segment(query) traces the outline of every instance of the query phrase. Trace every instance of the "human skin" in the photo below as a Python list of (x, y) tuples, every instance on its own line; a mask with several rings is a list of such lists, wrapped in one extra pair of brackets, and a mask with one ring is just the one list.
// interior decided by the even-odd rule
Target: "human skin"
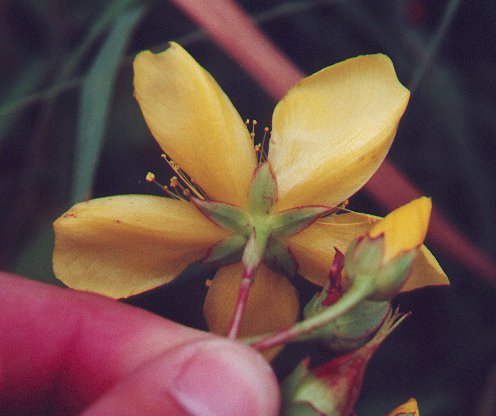
[(150, 313), (97, 295), (54, 287), (9, 274), (0, 272), (0, 414), (5, 415), (144, 415), (184, 415), (221, 416), (225, 415), (268, 416), (279, 414), (279, 391), (275, 377), (266, 361), (257, 353), (242, 344), (182, 326)]

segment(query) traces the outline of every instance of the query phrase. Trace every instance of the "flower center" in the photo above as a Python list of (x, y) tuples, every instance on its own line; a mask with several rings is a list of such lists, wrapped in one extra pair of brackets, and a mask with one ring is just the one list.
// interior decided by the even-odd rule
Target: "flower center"
[(280, 212), (271, 212), (277, 198), (277, 188), (276, 179), (267, 158), (270, 133), (269, 127), (265, 127), (261, 140), (257, 144), (256, 137), (257, 121), (247, 119), (245, 123), (250, 134), (259, 161), (249, 189), (247, 206), (242, 208), (221, 202), (211, 200), (177, 164), (165, 154), (161, 155), (175, 174), (171, 179), (168, 186), (159, 184), (154, 173), (150, 172), (146, 175), (146, 180), (158, 186), (167, 196), (193, 203), (202, 214), (221, 227), (231, 232), (231, 236), (212, 247), (205, 261), (221, 264), (228, 264), (242, 260), (245, 267), (245, 274), (251, 276), (262, 260), (270, 268), (287, 275), (296, 274), (297, 264), (283, 240), (300, 232), (313, 222), (335, 209), (324, 206), (312, 206), (300, 207)]

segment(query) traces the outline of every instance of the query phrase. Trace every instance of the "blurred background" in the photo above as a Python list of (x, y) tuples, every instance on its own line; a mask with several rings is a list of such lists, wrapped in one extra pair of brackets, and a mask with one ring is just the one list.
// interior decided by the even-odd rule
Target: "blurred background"
[[(260, 125), (270, 125), (274, 102), (252, 78), (174, 5), (165, 1), (140, 1), (2, 0), (0, 11), (0, 268), (57, 285), (51, 269), (52, 221), (74, 203), (89, 197), (134, 193), (155, 194), (156, 190), (143, 179), (150, 169), (165, 184), (168, 176), (160, 157), (161, 151), (147, 130), (133, 96), (131, 62), (138, 50), (164, 48), (168, 40), (177, 40), (217, 79), (244, 118), (256, 118)], [(369, 1), (319, 1), (247, 0), (238, 2), (273, 42), (307, 73), (359, 54), (383, 52), (392, 58), (400, 80), (412, 90), (412, 97), (388, 159), (434, 200), (441, 212), (481, 249), (494, 258), (496, 251), (496, 172), (494, 158), (496, 149), (496, 5), (493, 0), (463, 1), (393, 0)], [(357, 411), (359, 415), (381, 415), (412, 396), (418, 398), (421, 415), (467, 415), (488, 416), (496, 414), (496, 282), (461, 267), (458, 261), (434, 246), (433, 251), (453, 283), (450, 288), (431, 288), (398, 297), (402, 310), (414, 313), (382, 346), (370, 365)], [(204, 328), (201, 313), (205, 279), (213, 271), (194, 264), (177, 282), (127, 301), (195, 327)], [(383, 216), (385, 209), (362, 191), (350, 200), (350, 208)], [(284, 357), (275, 364), (283, 375)]]

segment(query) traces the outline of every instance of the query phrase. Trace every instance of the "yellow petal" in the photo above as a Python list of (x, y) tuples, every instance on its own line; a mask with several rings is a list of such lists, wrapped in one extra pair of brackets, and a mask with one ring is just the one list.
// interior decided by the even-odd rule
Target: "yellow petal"
[(450, 285), (448, 278), (439, 264), (428, 248), (424, 245), (422, 245), (420, 250), (413, 262), (408, 278), (400, 292), (406, 292), (428, 286)]
[[(240, 337), (258, 335), (287, 327), (296, 322), (299, 310), (299, 303), (296, 291), (286, 278), (261, 265), (255, 277), (249, 296), (243, 322), (240, 329)], [(227, 334), (234, 310), (242, 275), (242, 265), (239, 263), (219, 269), (208, 291), (204, 306), (204, 316), (211, 331), (223, 335)]]
[(383, 234), (385, 247), (384, 262), (388, 262), (402, 252), (408, 251), (420, 246), (424, 242), (428, 228), (432, 206), (431, 198), (422, 197), (404, 205), (388, 214), (384, 219), (375, 224), (369, 232), (370, 237), (375, 238)]
[(213, 199), (238, 205), (245, 205), (247, 197), (247, 192), (256, 164), (256, 159), (251, 138), (243, 121), (227, 97), (209, 73), (202, 68), (182, 47), (172, 42), (167, 50), (156, 55), (147, 50), (138, 54), (134, 62), (134, 80), (135, 94), (149, 128), (161, 147)]
[(125, 297), (145, 291), (170, 281), (190, 263), (203, 257), (209, 247), (228, 235), (224, 230), (210, 222), (199, 213), (193, 205), (186, 202), (159, 197), (138, 195), (105, 197), (77, 204), (54, 223), (56, 237), (53, 261), (55, 275), (68, 286), (77, 289), (95, 292), (116, 298)]
[(414, 416), (420, 416), (416, 399), (412, 398), (407, 401), (407, 402), (396, 408), (386, 416), (405, 416), (409, 415)]
[(269, 157), (278, 182), (279, 198), (277, 209), (281, 210), (298, 206), (316, 204), (335, 206), (345, 200), (363, 186), (381, 164), (389, 149), (409, 99), (409, 92), (398, 80), (390, 59), (383, 55), (370, 55), (353, 58), (324, 69), (301, 81), (281, 101), (274, 111)]
[[(327, 278), (334, 255), (334, 246), (345, 253), (349, 245), (354, 239), (369, 232), (373, 225), (380, 218), (369, 215), (357, 213), (347, 213), (324, 219), (313, 224), (304, 231), (285, 240), (297, 261), (299, 266), (298, 273), (314, 283), (322, 286), (326, 283)], [(445, 285), (449, 284), (448, 278), (434, 257), (426, 247), (422, 246), (412, 265), (410, 276), (400, 292), (408, 291), (431, 285)]]

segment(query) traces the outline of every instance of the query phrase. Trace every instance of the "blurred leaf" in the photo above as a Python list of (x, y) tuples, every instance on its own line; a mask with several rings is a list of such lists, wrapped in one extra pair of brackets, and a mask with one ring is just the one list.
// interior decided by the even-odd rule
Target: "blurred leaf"
[(101, 12), (96, 20), (92, 25), (85, 37), (71, 56), (66, 62), (62, 71), (61, 70), (60, 79), (65, 80), (68, 76), (72, 75), (80, 64), (83, 58), (94, 43), (107, 28), (111, 24), (117, 19), (126, 20), (126, 16), (133, 11), (125, 11), (135, 2), (132, 0), (118, 0), (109, 4), (107, 8)]
[(10, 107), (14, 106), (17, 102), (19, 100), (34, 90), (40, 82), (44, 74), (45, 64), (42, 60), (33, 60), (15, 80), (11, 80), (8, 90), (3, 92), (0, 101), (0, 153), (7, 140), (7, 135), (10, 127), (14, 125), (20, 115), (19, 113), (7, 117)]
[(76, 203), (88, 196), (92, 185), (103, 142), (113, 90), (118, 72), (119, 64), (130, 36), (143, 14), (145, 8), (141, 5), (125, 13), (117, 19), (108, 37), (95, 59), (88, 73), (82, 88), (79, 112), (75, 161), (74, 180), (71, 201)]
[[(83, 40), (68, 57), (59, 73), (55, 76), (51, 86), (49, 86), (46, 90), (29, 95), (33, 88), (23, 88), (25, 81), (29, 80), (29, 75), (36, 75), (39, 82), (43, 74), (41, 65), (37, 62), (31, 65), (26, 72), (26, 80), (22, 76), (19, 80), (7, 93), (3, 93), (3, 98), (0, 103), (0, 123), (3, 122), (2, 118), (21, 110), (30, 105), (39, 101), (49, 101), (57, 97), (60, 93), (79, 86), (80, 82), (79, 78), (68, 80), (79, 67), (83, 59), (96, 41), (102, 34), (134, 1), (132, 0), (120, 0), (111, 2), (107, 8), (98, 13), (98, 16), (92, 24)], [(3, 131), (0, 124), (0, 144), (1, 144)]]

